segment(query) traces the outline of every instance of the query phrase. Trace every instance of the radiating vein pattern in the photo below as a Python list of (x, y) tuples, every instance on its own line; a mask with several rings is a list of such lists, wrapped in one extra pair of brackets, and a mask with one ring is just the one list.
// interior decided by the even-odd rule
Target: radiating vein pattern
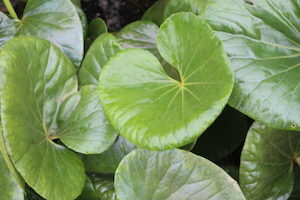
[[(157, 35), (157, 45), (160, 55), (156, 57), (148, 51), (137, 49), (129, 49), (123, 50), (107, 62), (100, 76), (99, 94), (103, 107), (110, 121), (120, 134), (136, 145), (152, 149), (168, 149), (188, 144), (201, 134), (220, 113), (227, 101), (231, 92), (233, 84), (233, 78), (227, 58), (220, 41), (207, 24), (197, 16), (187, 13), (179, 13), (167, 20), (160, 28)], [(177, 70), (180, 77), (176, 80), (169, 76), (161, 64), (160, 58), (171, 65)], [(182, 32), (185, 28), (189, 32)]]

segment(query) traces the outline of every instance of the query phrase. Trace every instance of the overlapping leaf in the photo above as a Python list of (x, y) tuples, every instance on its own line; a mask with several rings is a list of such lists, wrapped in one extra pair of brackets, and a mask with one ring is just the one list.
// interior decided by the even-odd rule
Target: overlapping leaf
[(218, 200), (245, 200), (245, 199), (237, 183), (219, 167), (207, 160), (203, 158), (182, 150), (156, 151), (150, 151), (139, 149), (134, 151), (124, 158), (117, 170), (115, 177), (115, 187), (117, 195), (120, 200), (153, 200), (151, 199), (160, 200), (196, 199), (207, 200), (211, 199)]
[(94, 42), (89, 49), (86, 55), (79, 72), (79, 80), (81, 85), (95, 84), (99, 84), (98, 83), (99, 76), (103, 66), (105, 65), (109, 58), (116, 54), (116, 53), (120, 51), (121, 48), (116, 39), (113, 35), (109, 33), (105, 33), (105, 34), (100, 35)]
[(247, 133), (248, 127), (247, 121), (245, 116), (232, 108), (226, 107), (222, 113), (210, 127), (198, 138), (197, 142), (193, 151), (194, 152), (212, 161), (216, 161), (229, 155), (241, 145), (245, 138)]
[(248, 134), (241, 158), (240, 177), (240, 181), (242, 189), (247, 199), (258, 200), (265, 200), (269, 199), (280, 200), (285, 200), (289, 198), (294, 186), (294, 177), (293, 173), (294, 163), (296, 162), (300, 165), (299, 159), (300, 147), (299, 148), (300, 140), (300, 136), (299, 132), (289, 131), (283, 131), (271, 128), (257, 122), (255, 122), (249, 131)]
[(16, 199), (20, 200), (24, 199), (24, 195), (23, 190), (12, 175), (1, 153), (0, 154), (0, 200), (5, 200), (12, 199), (12, 200)]
[(90, 155), (86, 155), (83, 160), (85, 165), (86, 170), (89, 172), (93, 172), (105, 174), (114, 174), (121, 160), (128, 154), (136, 148), (136, 147), (127, 140), (121, 136), (119, 136), (114, 144), (106, 151), (101, 154)]
[(81, 22), (75, 7), (70, 0), (29, 0), (26, 5), (23, 17), (18, 22), (14, 23), (14, 27), (12, 27), (12, 21), (2, 13), (0, 15), (0, 20), (1, 31), (0, 36), (1, 46), (5, 40), (6, 41), (17, 34), (20, 35), (35, 36), (49, 40), (63, 50), (68, 56), (76, 67), (79, 67), (83, 56), (83, 30)]
[(228, 100), (232, 87), (232, 74), (225, 54), (222, 47), (221, 43), (207, 24), (197, 16), (187, 13), (180, 13), (171, 17), (161, 26), (158, 36), (158, 49), (164, 59), (178, 70), (181, 77), (180, 81), (174, 79), (167, 75), (157, 58), (147, 51), (139, 49), (131, 49), (123, 51), (112, 58), (105, 66), (100, 76), (100, 98), (107, 115), (120, 134), (136, 145), (152, 149), (166, 149), (183, 146), (195, 140), (214, 120), (220, 113)]
[[(3, 48), (0, 55), (1, 85), (1, 109), (4, 141), (13, 164), (18, 171), (28, 184), (43, 197), (52, 200), (60, 199), (64, 200), (73, 199), (79, 195), (82, 189), (85, 178), (83, 163), (74, 153), (62, 145), (56, 144), (54, 140), (59, 139), (69, 147), (81, 153), (100, 153), (104, 151), (114, 142), (116, 135), (111, 129), (105, 118), (93, 87), (83, 87), (79, 93), (77, 89), (77, 79), (75, 70), (68, 58), (56, 47), (47, 41), (33, 37), (18, 37), (6, 43)], [(31, 57), (32, 53), (37, 57)]]
[(16, 24), (17, 22), (12, 19), (11, 19), (4, 14), (5, 13), (0, 12), (0, 49), (4, 43), (9, 40), (13, 38), (17, 33), (17, 29)]
[[(171, 14), (180, 11), (190, 11), (200, 15), (217, 31), (224, 44), (224, 47), (230, 58), (235, 75), (235, 85), (232, 96), (229, 103), (240, 111), (257, 120), (276, 128), (290, 130), (300, 130), (300, 103), (298, 99), (300, 94), (299, 83), (300, 39), (299, 28), (300, 16), (296, 13), (300, 13), (300, 2), (297, 0), (255, 0), (245, 3), (241, 0), (225, 0), (221, 3), (216, 0), (200, 1), (198, 7), (198, 12), (194, 0), (186, 0), (182, 1), (172, 0), (168, 0), (165, 4), (161, 4), (164, 15), (161, 16), (161, 21)], [(188, 5), (182, 7), (178, 4), (183, 4)], [(159, 21), (154, 18), (153, 21)]]

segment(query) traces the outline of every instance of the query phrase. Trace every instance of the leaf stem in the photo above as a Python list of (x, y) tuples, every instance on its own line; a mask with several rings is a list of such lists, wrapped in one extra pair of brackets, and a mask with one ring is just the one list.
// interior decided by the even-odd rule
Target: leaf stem
[(11, 17), (15, 19), (19, 19), (10, 1), (11, 0), (3, 0), (4, 3), (6, 8), (8, 11)]

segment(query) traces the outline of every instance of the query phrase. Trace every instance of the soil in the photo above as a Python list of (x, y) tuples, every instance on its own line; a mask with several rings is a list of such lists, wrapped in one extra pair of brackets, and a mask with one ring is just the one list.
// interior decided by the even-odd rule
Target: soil
[(135, 21), (140, 20), (146, 10), (158, 0), (90, 0), (88, 1), (82, 1), (82, 7), (86, 14), (89, 21), (90, 20), (98, 17), (102, 18), (106, 21), (108, 28), (111, 32), (119, 31), (123, 27), (128, 24)]
[[(128, 24), (135, 21), (140, 20), (146, 10), (158, 0), (82, 0), (82, 7), (89, 21), (95, 18), (99, 17), (105, 20), (106, 23), (110, 32), (114, 32), (118, 31), (123, 27)], [(23, 11), (26, 4), (17, 0), (12, 0), (12, 2), (15, 7), (16, 12), (18, 16), (22, 16)], [(6, 12), (5, 6), (0, 4), (0, 11)]]

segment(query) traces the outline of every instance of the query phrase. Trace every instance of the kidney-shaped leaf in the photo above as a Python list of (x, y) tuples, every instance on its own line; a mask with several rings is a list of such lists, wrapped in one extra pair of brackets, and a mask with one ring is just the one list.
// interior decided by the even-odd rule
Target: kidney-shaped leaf
[(245, 200), (245, 199), (237, 183), (227, 174), (220, 168), (211, 162), (203, 158), (182, 150), (156, 151), (150, 151), (139, 149), (134, 151), (124, 158), (120, 164), (115, 175), (115, 186), (117, 197), (121, 200), (153, 200), (175, 200), (196, 199), (207, 200), (211, 199), (218, 200)]
[(59, 49), (48, 41), (32, 37), (22, 37), (12, 39), (4, 45), (0, 55), (1, 82), (0, 82), (2, 123), (4, 140), (10, 157), (15, 167), (28, 184), (38, 193), (46, 199), (54, 200), (59, 199), (63, 200), (73, 199), (79, 195), (83, 186), (85, 177), (83, 163), (74, 153), (65, 147), (55, 143), (55, 139), (60, 139), (68, 146), (76, 151), (83, 153), (102, 153), (115, 140), (116, 134), (110, 130), (105, 120), (99, 101), (91, 87), (84, 88), (78, 93), (77, 88), (77, 78), (75, 70), (70, 61)]
[(131, 49), (125, 50), (113, 57), (105, 66), (100, 76), (100, 98), (108, 117), (120, 134), (136, 145), (152, 149), (166, 149), (183, 146), (194, 141), (215, 119), (220, 113), (227, 102), (232, 89), (233, 79), (228, 62), (220, 41), (206, 23), (198, 17), (189, 13), (179, 13), (169, 18), (161, 27), (158, 34), (158, 48), (163, 58), (177, 69), (181, 77), (180, 81), (173, 79), (167, 75), (157, 58), (149, 52), (141, 49)]
[(271, 128), (259, 123), (255, 122), (249, 130), (244, 148), (241, 157), (240, 178), (241, 187), (247, 199), (256, 200), (265, 200), (269, 199), (276, 200), (287, 200), (293, 189), (294, 182), (293, 169), (294, 162), (298, 160), (298, 165), (300, 165), (300, 149), (298, 148), (300, 143), (300, 132), (284, 131)]
[[(238, 110), (257, 120), (276, 128), (291, 130), (300, 130), (300, 104), (299, 100), (300, 92), (299, 84), (300, 54), (300, 36), (299, 32), (300, 22), (300, 2), (297, 0), (288, 0), (284, 1), (278, 0), (248, 0), (246, 4), (243, 0), (225, 0), (221, 3), (216, 0), (212, 0), (202, 1), (197, 4), (194, 0), (186, 1), (170, 0), (163, 4), (161, 3), (163, 14), (159, 20), (148, 14), (149, 18), (145, 18), (155, 21), (161, 21), (171, 14), (180, 11), (189, 11), (201, 15), (208, 22), (221, 38), (224, 44), (224, 47), (230, 58), (235, 75), (235, 86), (229, 103)], [(154, 11), (149, 10), (150, 13)]]

